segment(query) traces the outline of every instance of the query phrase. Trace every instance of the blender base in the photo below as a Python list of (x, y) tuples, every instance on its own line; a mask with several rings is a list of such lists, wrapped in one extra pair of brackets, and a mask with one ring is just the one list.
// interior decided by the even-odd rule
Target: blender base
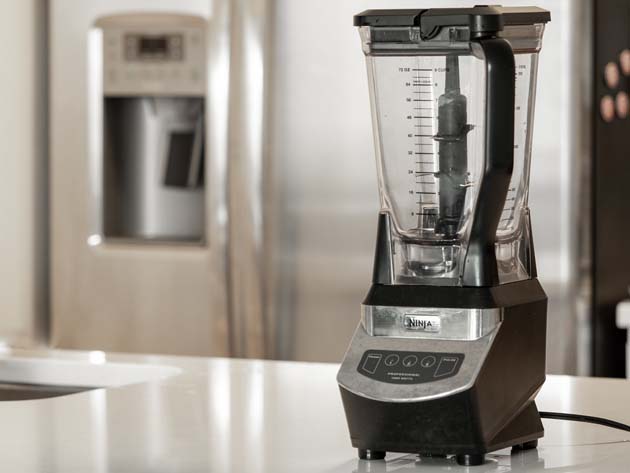
[[(490, 288), (449, 288), (455, 299), (463, 307), (502, 307), (502, 320), (491, 332), (479, 339), (459, 340), (380, 336), (370, 336), (360, 322), (338, 374), (339, 387), (353, 446), (358, 449), (360, 458), (382, 458), (384, 452), (420, 454), (433, 457), (454, 455), (459, 464), (470, 465), (484, 461), (484, 454), (513, 446), (515, 451), (535, 448), (537, 439), (543, 437), (544, 429), (534, 399), (545, 379), (546, 296), (536, 279)], [(417, 304), (410, 296), (421, 298), (431, 307), (447, 306), (452, 303), (436, 287), (409, 287), (409, 304)], [(403, 286), (375, 287), (367, 298), (372, 306), (390, 306), (387, 297), (401, 296), (393, 291), (408, 288)], [(439, 372), (445, 359), (451, 363), (448, 373)], [(406, 358), (413, 359), (407, 367), (403, 363)], [(420, 304), (409, 306), (412, 311)]]
[[(544, 431), (538, 411), (534, 402), (530, 401), (520, 413), (510, 422), (487, 444), (482, 443), (478, 444), (458, 441), (452, 438), (442, 440), (433, 438), (431, 446), (426, 444), (426, 439), (419, 439), (416, 446), (414, 440), (408, 437), (396, 446), (391, 438), (386, 440), (373, 437), (371, 441), (373, 448), (364, 448), (363, 444), (367, 439), (352, 439), (353, 446), (358, 447), (358, 455), (361, 460), (384, 460), (387, 451), (402, 453), (417, 453), (422, 457), (445, 457), (454, 455), (458, 465), (472, 466), (484, 464), (485, 454), (512, 446), (512, 452), (534, 449), (538, 446), (538, 438), (543, 437)], [(379, 418), (390, 415), (401, 408), (422, 409), (432, 409), (437, 406), (402, 405), (398, 403), (383, 403), (362, 398), (342, 389), (342, 393), (345, 403), (353, 404), (358, 401), (357, 409), (370, 409), (373, 413), (365, 419), (365, 423), (370, 423)], [(395, 417), (399, 419), (410, 416), (406, 413), (399, 412)], [(452, 431), (446, 434), (458, 436), (466, 433)], [(408, 432), (411, 426), (400, 426)], [(375, 406), (381, 404), (380, 408)]]

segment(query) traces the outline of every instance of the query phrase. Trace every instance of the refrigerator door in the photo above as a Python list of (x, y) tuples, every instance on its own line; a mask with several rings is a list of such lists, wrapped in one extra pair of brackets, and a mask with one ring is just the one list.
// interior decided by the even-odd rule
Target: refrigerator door
[[(50, 89), (51, 281), (51, 344), (56, 347), (116, 351), (172, 353), (182, 355), (230, 355), (227, 284), (227, 210), (226, 183), (228, 98), (225, 89), (228, 79), (227, 37), (228, 2), (200, 0), (113, 0), (109, 1), (53, 0), (50, 4)], [(175, 156), (173, 137), (191, 138), (178, 144), (180, 152)], [(174, 155), (183, 165), (177, 170), (170, 164)], [(206, 71), (198, 71), (199, 64), (207, 63)], [(139, 133), (127, 132), (137, 124)]]

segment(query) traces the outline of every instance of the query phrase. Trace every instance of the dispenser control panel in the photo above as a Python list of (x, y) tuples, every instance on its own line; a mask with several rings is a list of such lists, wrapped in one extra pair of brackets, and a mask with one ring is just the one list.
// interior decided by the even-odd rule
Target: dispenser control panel
[(181, 61), (183, 58), (183, 34), (126, 34), (124, 40), (124, 48), (127, 61), (144, 61), (151, 60), (174, 61)]
[(380, 350), (367, 350), (363, 355), (357, 369), (359, 373), (372, 379), (383, 382), (395, 384), (418, 384), (436, 381), (454, 376), (458, 373), (464, 359), (464, 354), (458, 353), (416, 352)]
[(206, 84), (206, 59), (205, 28), (201, 25), (195, 24), (174, 26), (165, 24), (147, 26), (109, 25), (102, 27), (102, 84), (104, 96), (135, 96), (140, 95), (163, 96), (205, 96)]

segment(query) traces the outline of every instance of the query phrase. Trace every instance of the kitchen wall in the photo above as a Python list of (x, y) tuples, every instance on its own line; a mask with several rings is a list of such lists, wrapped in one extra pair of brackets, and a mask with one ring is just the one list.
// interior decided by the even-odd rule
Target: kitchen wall
[(46, 2), (42, 0), (3, 1), (0, 19), (0, 57), (3, 61), (0, 79), (0, 241), (0, 342), (23, 345), (43, 342), (46, 329), (45, 323), (47, 282), (46, 251), (47, 230), (46, 205), (46, 74)]

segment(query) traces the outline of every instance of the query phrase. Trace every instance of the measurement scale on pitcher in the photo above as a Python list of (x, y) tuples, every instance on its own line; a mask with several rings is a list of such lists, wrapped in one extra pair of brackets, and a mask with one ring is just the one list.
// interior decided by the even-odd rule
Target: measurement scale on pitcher
[(411, 136), (407, 135), (413, 145), (411, 156), (414, 163), (414, 187), (409, 191), (418, 207), (411, 213), (418, 218), (418, 229), (433, 225), (437, 216), (438, 194), (438, 184), (435, 175), (438, 169), (436, 158), (436, 144), (434, 140), (435, 116), (434, 109), (435, 95), (434, 91), (437, 85), (433, 79), (433, 68), (423, 68), (415, 67), (408, 73), (411, 77), (410, 81), (406, 81), (405, 85), (411, 89), (410, 101), (412, 111), (410, 117), (413, 124)]
[(516, 209), (520, 209), (523, 192), (519, 192), (521, 188), (525, 187), (529, 184), (523, 181), (522, 169), (526, 153), (531, 145), (528, 138), (528, 108), (520, 104), (527, 103), (526, 99), (530, 92), (530, 56), (515, 56), (515, 67), (516, 71), (515, 80), (515, 130), (514, 143), (514, 167), (515, 171), (512, 176), (505, 203), (497, 231), (497, 236), (507, 236), (513, 233), (515, 225), (518, 225), (520, 216), (515, 214)]
[[(398, 68), (405, 86), (406, 94), (404, 98), (406, 118), (409, 125), (407, 129), (407, 141), (408, 145), (407, 156), (413, 160), (409, 167), (408, 174), (414, 178), (409, 182), (408, 194), (415, 204), (409, 207), (415, 223), (416, 234), (434, 230), (440, 217), (440, 177), (440, 142), (466, 141), (468, 132), (473, 126), (464, 125), (460, 131), (464, 135), (443, 137), (438, 136), (439, 110), (439, 97), (443, 95), (446, 87), (446, 74), (448, 70), (443, 60), (435, 60), (429, 68), (426, 59), (421, 67)], [(472, 186), (467, 177), (458, 185), (462, 188)]]
[[(398, 67), (398, 72), (404, 85), (405, 118), (408, 124), (406, 137), (408, 146), (407, 153), (409, 160), (408, 175), (411, 177), (408, 190), (409, 198), (414, 200), (410, 216), (415, 218), (417, 230), (433, 228), (439, 212), (439, 160), (438, 143), (436, 139), (438, 119), (438, 98), (444, 89), (446, 68), (443, 63), (434, 67)], [(520, 165), (530, 144), (527, 140), (527, 133), (528, 109), (519, 105), (529, 92), (529, 57), (516, 57), (516, 90), (515, 123), (520, 131), (515, 137), (514, 150), (515, 169), (521, 169)], [(514, 222), (520, 217), (515, 214), (515, 209), (520, 208), (520, 200), (522, 196), (519, 190), (523, 185), (521, 173), (517, 172), (513, 175), (502, 212), (498, 230), (499, 235), (505, 235), (513, 232)], [(475, 186), (471, 181), (467, 186)]]

